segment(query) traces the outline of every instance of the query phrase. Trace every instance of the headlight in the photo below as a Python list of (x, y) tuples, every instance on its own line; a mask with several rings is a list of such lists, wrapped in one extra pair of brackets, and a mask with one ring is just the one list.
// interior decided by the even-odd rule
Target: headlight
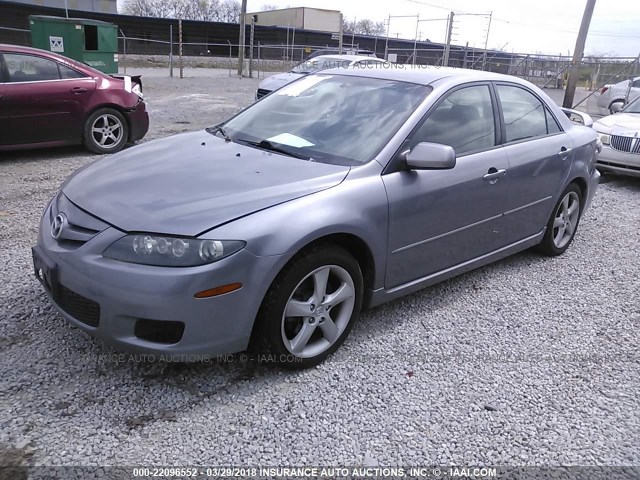
[(610, 143), (610, 134), (607, 134), (598, 132), (598, 136), (603, 145), (609, 145)]
[(163, 236), (158, 236), (150, 234), (138, 234), (123, 237), (114, 242), (104, 252), (102, 256), (121, 261), (154, 266), (187, 267), (208, 264), (229, 256), (244, 248), (246, 242), (235, 240), (204, 240)]

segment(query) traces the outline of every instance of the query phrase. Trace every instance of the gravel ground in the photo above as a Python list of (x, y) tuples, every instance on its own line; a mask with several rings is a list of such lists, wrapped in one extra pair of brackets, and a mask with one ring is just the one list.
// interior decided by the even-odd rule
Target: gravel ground
[[(120, 354), (66, 324), (53, 310), (31, 272), (30, 246), (34, 244), (40, 212), (68, 173), (96, 158), (77, 148), (0, 154), (0, 464), (65, 465), (199, 464), (260, 465), (304, 464), (357, 465), (462, 464), (517, 465), (640, 465), (640, 351), (638, 342), (640, 273), (640, 179), (606, 176), (570, 250), (560, 258), (550, 259), (526, 252), (364, 313), (344, 346), (320, 367), (299, 373), (283, 372), (267, 364), (235, 360), (213, 364), (151, 364)], [(183, 81), (146, 73), (145, 91), (153, 119), (147, 140), (212, 124), (251, 102), (257, 80), (229, 78), (226, 71), (206, 74), (190, 71)]]

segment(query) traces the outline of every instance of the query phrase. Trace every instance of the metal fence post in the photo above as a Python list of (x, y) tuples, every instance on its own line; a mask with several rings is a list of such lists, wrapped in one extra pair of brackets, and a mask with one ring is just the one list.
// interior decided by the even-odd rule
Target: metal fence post
[(179, 19), (179, 72), (180, 72), (179, 76), (181, 80), (183, 77), (183, 72), (184, 68), (183, 61), (183, 36), (182, 19)]
[(170, 76), (171, 77), (173, 77), (173, 27), (171, 23), (170, 28), (169, 36), (170, 42), (169, 62)]

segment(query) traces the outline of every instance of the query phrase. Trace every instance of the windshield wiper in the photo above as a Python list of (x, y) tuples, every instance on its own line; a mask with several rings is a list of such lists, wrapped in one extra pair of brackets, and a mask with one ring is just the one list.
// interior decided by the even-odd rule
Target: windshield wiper
[(311, 157), (300, 154), (277, 146), (272, 143), (268, 140), (263, 140), (259, 142), (241, 139), (236, 139), (237, 143), (242, 143), (262, 149), (282, 154), (296, 158), (310, 161)]
[(226, 142), (232, 142), (232, 140), (226, 133), (224, 129), (221, 125), (220, 125), (213, 127), (209, 130), (214, 133), (219, 133), (222, 135)]

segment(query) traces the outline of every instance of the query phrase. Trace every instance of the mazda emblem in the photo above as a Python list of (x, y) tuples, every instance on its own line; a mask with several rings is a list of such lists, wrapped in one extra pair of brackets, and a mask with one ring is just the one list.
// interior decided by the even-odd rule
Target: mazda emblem
[(54, 219), (52, 223), (51, 230), (51, 236), (55, 239), (59, 239), (67, 223), (67, 218), (63, 213), (59, 213)]

